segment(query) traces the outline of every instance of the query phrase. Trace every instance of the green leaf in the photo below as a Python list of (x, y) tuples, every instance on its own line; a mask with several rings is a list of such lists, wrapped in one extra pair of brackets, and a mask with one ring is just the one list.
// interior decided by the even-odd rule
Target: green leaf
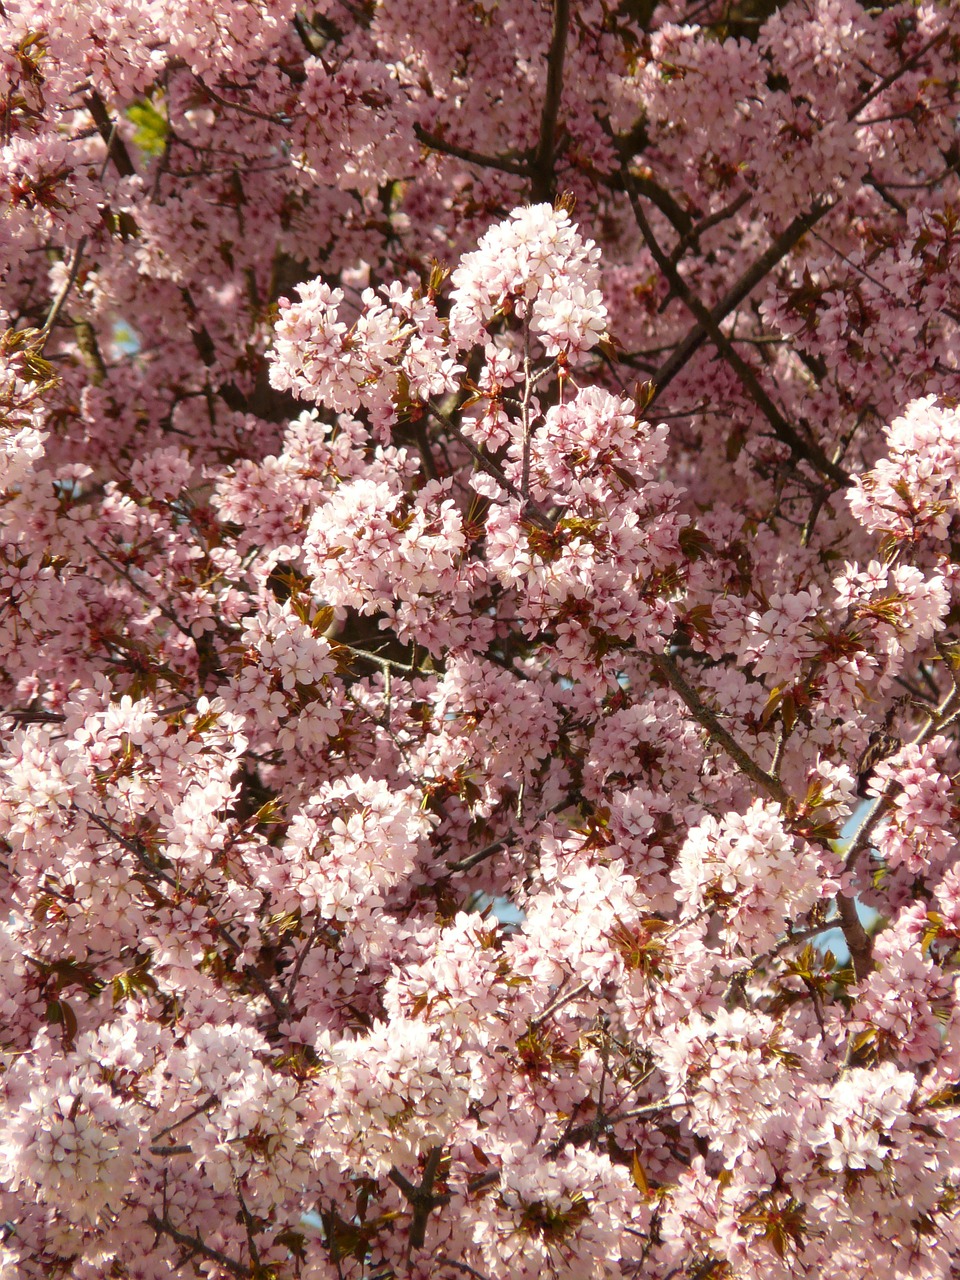
[(132, 140), (141, 151), (148, 155), (155, 156), (161, 155), (165, 151), (168, 129), (167, 118), (159, 112), (149, 100), (141, 99), (131, 104), (126, 113), (129, 120), (137, 126)]

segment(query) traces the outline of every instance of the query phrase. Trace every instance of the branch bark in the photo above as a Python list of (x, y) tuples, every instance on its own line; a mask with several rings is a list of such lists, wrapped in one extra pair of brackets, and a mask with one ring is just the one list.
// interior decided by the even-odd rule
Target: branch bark
[(763, 388), (750, 365), (743, 359), (723, 332), (709, 310), (691, 290), (673, 262), (660, 246), (644, 213), (633, 181), (628, 177), (628, 190), (638, 226), (657, 264), (669, 281), (673, 291), (682, 300), (736, 374), (745, 390), (767, 419), (778, 439), (787, 445), (795, 455), (804, 459), (821, 474), (844, 488), (850, 484), (850, 476), (828, 457), (819, 446), (804, 439), (786, 419)]
[[(714, 324), (719, 325), (751, 292), (834, 205), (827, 203), (814, 205), (810, 210), (794, 219), (750, 268), (745, 271), (727, 293), (707, 314)], [(660, 396), (693, 356), (708, 339), (709, 331), (705, 323), (697, 322), (652, 378), (656, 388), (652, 403)], [(646, 194), (635, 178), (630, 178), (640, 195)]]
[(703, 701), (685, 679), (674, 661), (667, 654), (649, 653), (648, 657), (653, 665), (667, 680), (670, 685), (678, 694), (693, 716), (723, 748), (745, 775), (766, 791), (771, 797), (784, 807), (789, 801), (789, 794), (779, 781), (760, 767), (721, 724), (717, 716)]
[(252, 1268), (205, 1244), (201, 1237), (187, 1234), (174, 1227), (166, 1217), (161, 1218), (151, 1210), (147, 1217), (148, 1224), (160, 1235), (165, 1235), (183, 1247), (190, 1250), (192, 1255), (198, 1254), (214, 1262), (242, 1280), (253, 1280), (255, 1272)]
[(534, 202), (551, 201), (555, 195), (556, 132), (563, 81), (563, 71), (569, 22), (569, 0), (554, 0), (553, 30), (547, 58), (547, 73), (545, 97), (542, 110), (538, 145), (531, 163), (531, 195)]

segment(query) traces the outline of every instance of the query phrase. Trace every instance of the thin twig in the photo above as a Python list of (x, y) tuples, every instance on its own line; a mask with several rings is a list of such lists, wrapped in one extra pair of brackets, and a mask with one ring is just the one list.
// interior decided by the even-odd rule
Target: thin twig
[(589, 991), (589, 983), (584, 983), (565, 994), (557, 996), (554, 1001), (549, 1004), (546, 1009), (529, 1023), (530, 1029), (537, 1029), (549, 1018), (565, 1005), (585, 994)]
[(450, 142), (424, 129), (418, 122), (413, 125), (413, 132), (421, 144), (432, 150), (457, 158), (480, 167), (494, 170), (525, 178), (529, 177), (529, 165), (506, 157), (489, 156)]
[[(860, 982), (874, 969), (873, 942), (862, 923), (854, 899), (840, 893), (836, 899), (842, 929), (852, 960), (856, 977)], [(844, 870), (848, 875), (853, 871), (861, 853), (868, 847), (872, 833), (892, 807), (901, 788), (894, 779), (886, 784), (881, 794), (866, 810), (856, 830), (845, 857)], [(908, 745), (921, 745), (960, 715), (960, 692), (955, 686), (946, 697), (936, 712), (928, 711), (928, 721), (913, 737)]]
[(77, 278), (83, 254), (89, 239), (88, 235), (83, 235), (78, 241), (73, 251), (66, 279), (61, 286), (52, 304), (40, 333), (40, 344), (37, 352), (42, 353), (50, 334), (69, 295), (73, 288)]
[(749, 189), (745, 189), (726, 206), (712, 214), (705, 217), (691, 227), (681, 237), (671, 256), (673, 261), (677, 261), (691, 244), (698, 244), (700, 237), (708, 230), (720, 224), (736, 214), (751, 199), (753, 194)]
[[(150, 875), (161, 880), (190, 901), (197, 903), (199, 899), (156, 864), (148, 857), (138, 841), (128, 839), (98, 815), (75, 803), (71, 806), (75, 811), (83, 814), (131, 853)], [(270, 1003), (279, 1022), (287, 1017), (288, 1011), (283, 1001), (278, 998), (262, 975), (251, 965), (244, 970)], [(207, 913), (207, 922), (213, 932), (223, 940), (235, 955), (241, 955), (244, 949), (227, 928), (212, 914), (207, 903), (201, 903)], [(173, 907), (175, 903), (165, 899), (166, 905)]]
[(426, 402), (431, 412), (437, 419), (471, 454), (484, 470), (488, 472), (520, 505), (521, 513), (530, 518), (546, 531), (552, 531), (553, 525), (545, 513), (531, 501), (525, 499), (520, 491), (493, 460), (470, 440), (444, 411), (441, 406), (431, 399)]
[(290, 122), (289, 118), (283, 115), (272, 115), (222, 97), (206, 82), (198, 76), (194, 77), (202, 93), (217, 104), (224, 107), (275, 126), (284, 127), (288, 126)]
[[(756, 261), (740, 277), (725, 295), (709, 312), (710, 319), (718, 325), (762, 282), (769, 273), (834, 205), (818, 202), (809, 210), (795, 218)], [(655, 390), (652, 403), (662, 395), (666, 388), (707, 340), (709, 332), (704, 324), (697, 323), (687, 334), (652, 378)], [(630, 178), (639, 195), (648, 195), (635, 177)]]
[[(845, 857), (844, 870), (848, 872), (852, 871), (861, 853), (867, 848), (873, 831), (892, 806), (899, 791), (898, 783), (890, 782), (879, 797), (866, 809), (854, 832)], [(912, 737), (907, 745), (922, 745), (951, 722), (960, 708), (960, 694), (955, 687), (949, 693), (936, 711), (927, 710), (928, 722)]]
[(334, 640), (334, 647), (345, 650), (356, 657), (374, 664), (380, 667), (386, 672), (393, 670), (413, 675), (422, 676), (430, 674), (422, 668), (401, 662), (361, 649), (349, 644)]
[(522, 449), (522, 459), (520, 491), (525, 503), (529, 502), (529, 480), (531, 445), (530, 400), (532, 389), (530, 353), (530, 327), (528, 319), (524, 327), (524, 353), (523, 357), (524, 383), (521, 407)]
[[(503, 848), (520, 840), (523, 832), (511, 832), (477, 851), (447, 865), (448, 869), (452, 872), (463, 872), (471, 869)], [(549, 808), (538, 820), (537, 825), (554, 815), (569, 807), (572, 802), (568, 796)]]
[(637, 223), (652, 255), (668, 280), (674, 293), (683, 301), (737, 375), (745, 390), (767, 419), (778, 439), (789, 446), (793, 453), (809, 462), (819, 473), (832, 479), (839, 485), (846, 487), (851, 483), (849, 475), (830, 460), (819, 446), (804, 439), (786, 419), (762, 387), (753, 370), (736, 350), (730, 340), (722, 331), (709, 310), (691, 290), (668, 255), (662, 250), (644, 213), (636, 190), (628, 176), (628, 191)]
[(240, 1206), (244, 1224), (247, 1234), (248, 1249), (254, 1275), (258, 1278), (263, 1274), (258, 1250), (255, 1239), (255, 1224), (241, 1191), (239, 1178), (236, 1179), (235, 1188)]
[(461, 1271), (477, 1280), (489, 1280), (488, 1277), (468, 1264), (444, 1256), (440, 1256), (436, 1259), (439, 1265), (452, 1267)]
[(206, 1245), (199, 1235), (190, 1235), (175, 1228), (166, 1217), (161, 1218), (151, 1211), (147, 1216), (147, 1223), (159, 1234), (166, 1235), (179, 1244), (197, 1254), (216, 1262), (234, 1275), (245, 1280), (253, 1280), (254, 1270), (223, 1253)]
[(199, 1105), (160, 1131), (154, 1136), (153, 1140), (156, 1144), (165, 1136), (174, 1131), (198, 1116), (207, 1112), (217, 1105), (219, 1100), (215, 1095), (211, 1095), (205, 1102)]
[[(943, 41), (949, 35), (949, 27), (945, 26), (913, 54), (896, 68), (878, 81), (848, 113), (847, 119), (851, 122), (881, 93), (909, 71), (913, 69), (924, 56)], [(866, 124), (872, 123), (866, 120)]]
[(708, 707), (685, 679), (674, 661), (667, 654), (649, 653), (648, 657), (656, 669), (664, 675), (670, 685), (678, 694), (693, 716), (723, 748), (739, 767), (743, 773), (760, 786), (782, 806), (787, 806), (790, 796), (779, 780), (761, 768), (736, 741), (722, 725), (714, 712)]

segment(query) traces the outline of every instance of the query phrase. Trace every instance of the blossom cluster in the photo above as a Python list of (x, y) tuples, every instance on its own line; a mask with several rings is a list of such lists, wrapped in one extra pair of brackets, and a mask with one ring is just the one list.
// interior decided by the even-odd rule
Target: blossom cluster
[(294, 4), (292, 0), (3, 0), (0, 18), (0, 1086), (0, 1270), (32, 1280), (208, 1275), (214, 1280), (374, 1280), (461, 1276), (684, 1280), (949, 1280), (959, 1266), (960, 866), (956, 836), (960, 681), (960, 230), (957, 160), (960, 7), (929, 1), (789, 0), (780, 4), (525, 0)]

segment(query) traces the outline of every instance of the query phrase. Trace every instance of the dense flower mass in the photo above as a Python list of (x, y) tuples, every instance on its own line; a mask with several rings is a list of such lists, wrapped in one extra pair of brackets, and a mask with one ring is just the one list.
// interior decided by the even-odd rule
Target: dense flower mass
[(943, 0), (322, 0), (2, 0), (0, 31), (0, 1270), (24, 1280), (525, 1280), (955, 1280), (960, 1273), (960, 500), (960, 6)]

